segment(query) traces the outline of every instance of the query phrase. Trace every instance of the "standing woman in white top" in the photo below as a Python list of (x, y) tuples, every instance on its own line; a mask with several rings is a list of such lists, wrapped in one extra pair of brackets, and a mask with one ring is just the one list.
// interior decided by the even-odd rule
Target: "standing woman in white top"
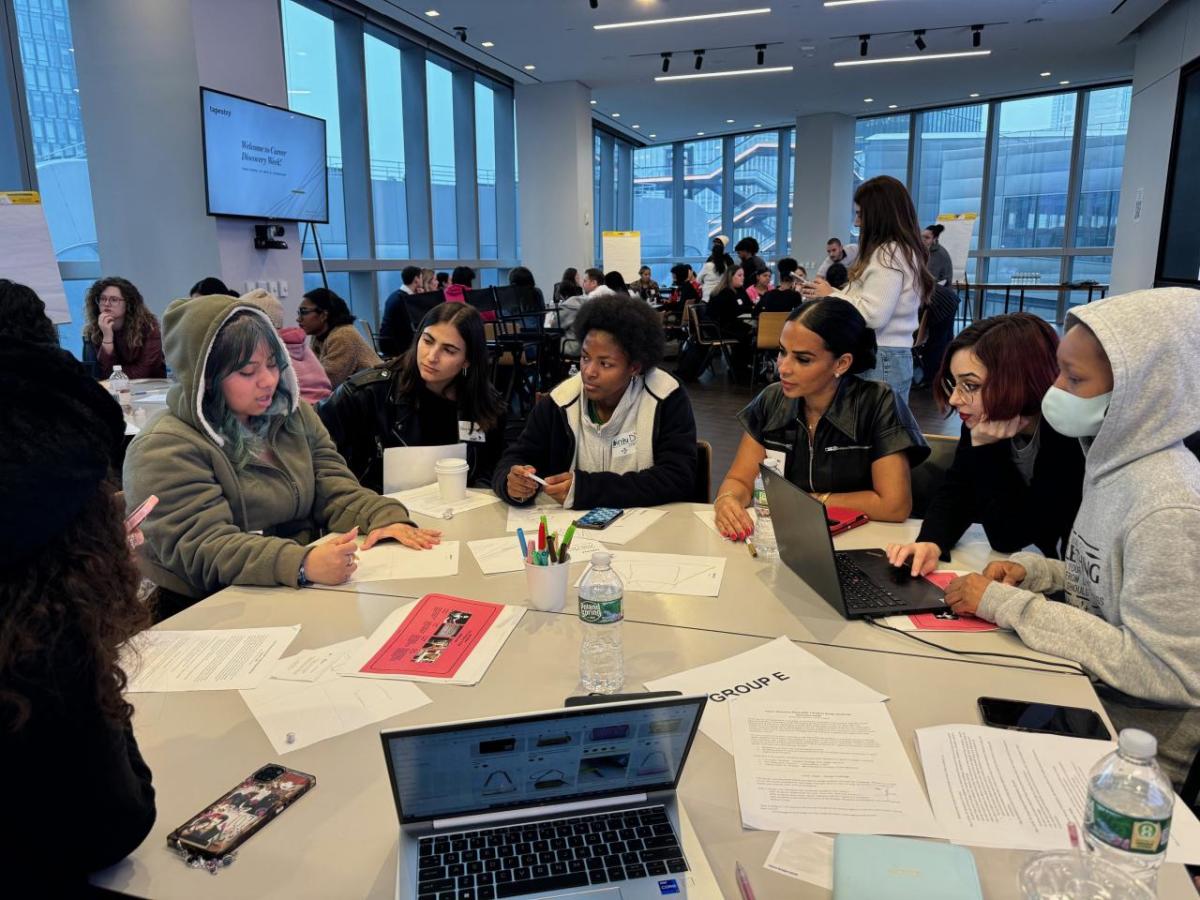
[(886, 382), (907, 402), (913, 375), (912, 345), (921, 307), (934, 290), (934, 280), (927, 267), (928, 257), (910, 194), (902, 183), (890, 176), (878, 176), (861, 184), (854, 195), (856, 225), (860, 228), (859, 255), (849, 270), (849, 284), (836, 290), (821, 276), (801, 290), (805, 298), (841, 297), (853, 304), (876, 333), (878, 348), (876, 367), (861, 374), (861, 378)]
[(728, 238), (723, 235), (717, 235), (713, 240), (710, 255), (703, 265), (699, 275), (699, 279), (701, 287), (701, 299), (707, 302), (721, 280), (727, 267), (733, 268), (734, 262), (725, 249), (728, 243)]

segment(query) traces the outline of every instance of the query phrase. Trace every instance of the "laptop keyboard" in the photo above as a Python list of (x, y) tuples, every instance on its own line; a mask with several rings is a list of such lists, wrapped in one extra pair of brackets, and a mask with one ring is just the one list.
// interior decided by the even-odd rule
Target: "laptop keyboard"
[(845, 553), (835, 553), (836, 566), (847, 608), (855, 611), (868, 610), (885, 610), (908, 605), (907, 601), (891, 594), (876, 585)]
[(419, 841), (418, 900), (493, 900), (683, 872), (689, 868), (664, 806), (656, 806), (424, 837)]

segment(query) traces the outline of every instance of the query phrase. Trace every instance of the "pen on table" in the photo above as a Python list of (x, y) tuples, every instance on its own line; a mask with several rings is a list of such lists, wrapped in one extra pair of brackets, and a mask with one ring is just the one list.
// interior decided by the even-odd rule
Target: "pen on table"
[(748, 551), (752, 557), (756, 558), (758, 554), (755, 546), (752, 539), (747, 538), (745, 542), (747, 547)]
[(755, 900), (755, 896), (747, 875), (745, 870), (740, 861), (737, 861), (735, 870), (736, 878), (742, 900)]
[(528, 556), (528, 547), (526, 538), (522, 528), (518, 527), (517, 534), (523, 558)]

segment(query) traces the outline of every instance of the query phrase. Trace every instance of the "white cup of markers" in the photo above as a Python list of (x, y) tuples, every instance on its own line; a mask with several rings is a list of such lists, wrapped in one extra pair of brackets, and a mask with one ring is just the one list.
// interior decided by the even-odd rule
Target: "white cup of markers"
[(523, 529), (517, 529), (517, 537), (524, 560), (531, 607), (543, 611), (558, 612), (564, 610), (569, 570), (569, 546), (575, 530), (573, 523), (569, 526), (560, 543), (557, 538), (557, 533), (547, 534), (547, 521), (543, 515), (540, 523), (537, 536), (527, 538)]

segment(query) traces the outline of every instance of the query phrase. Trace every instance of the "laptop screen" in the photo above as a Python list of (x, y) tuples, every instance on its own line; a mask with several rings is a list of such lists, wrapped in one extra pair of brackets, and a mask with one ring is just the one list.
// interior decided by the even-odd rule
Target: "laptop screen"
[(634, 792), (647, 792), (674, 788), (692, 742), (706, 698), (701, 696), (658, 699), (604, 708), (586, 706), (527, 715), (390, 731), (381, 734), (401, 823), (539, 806)]

